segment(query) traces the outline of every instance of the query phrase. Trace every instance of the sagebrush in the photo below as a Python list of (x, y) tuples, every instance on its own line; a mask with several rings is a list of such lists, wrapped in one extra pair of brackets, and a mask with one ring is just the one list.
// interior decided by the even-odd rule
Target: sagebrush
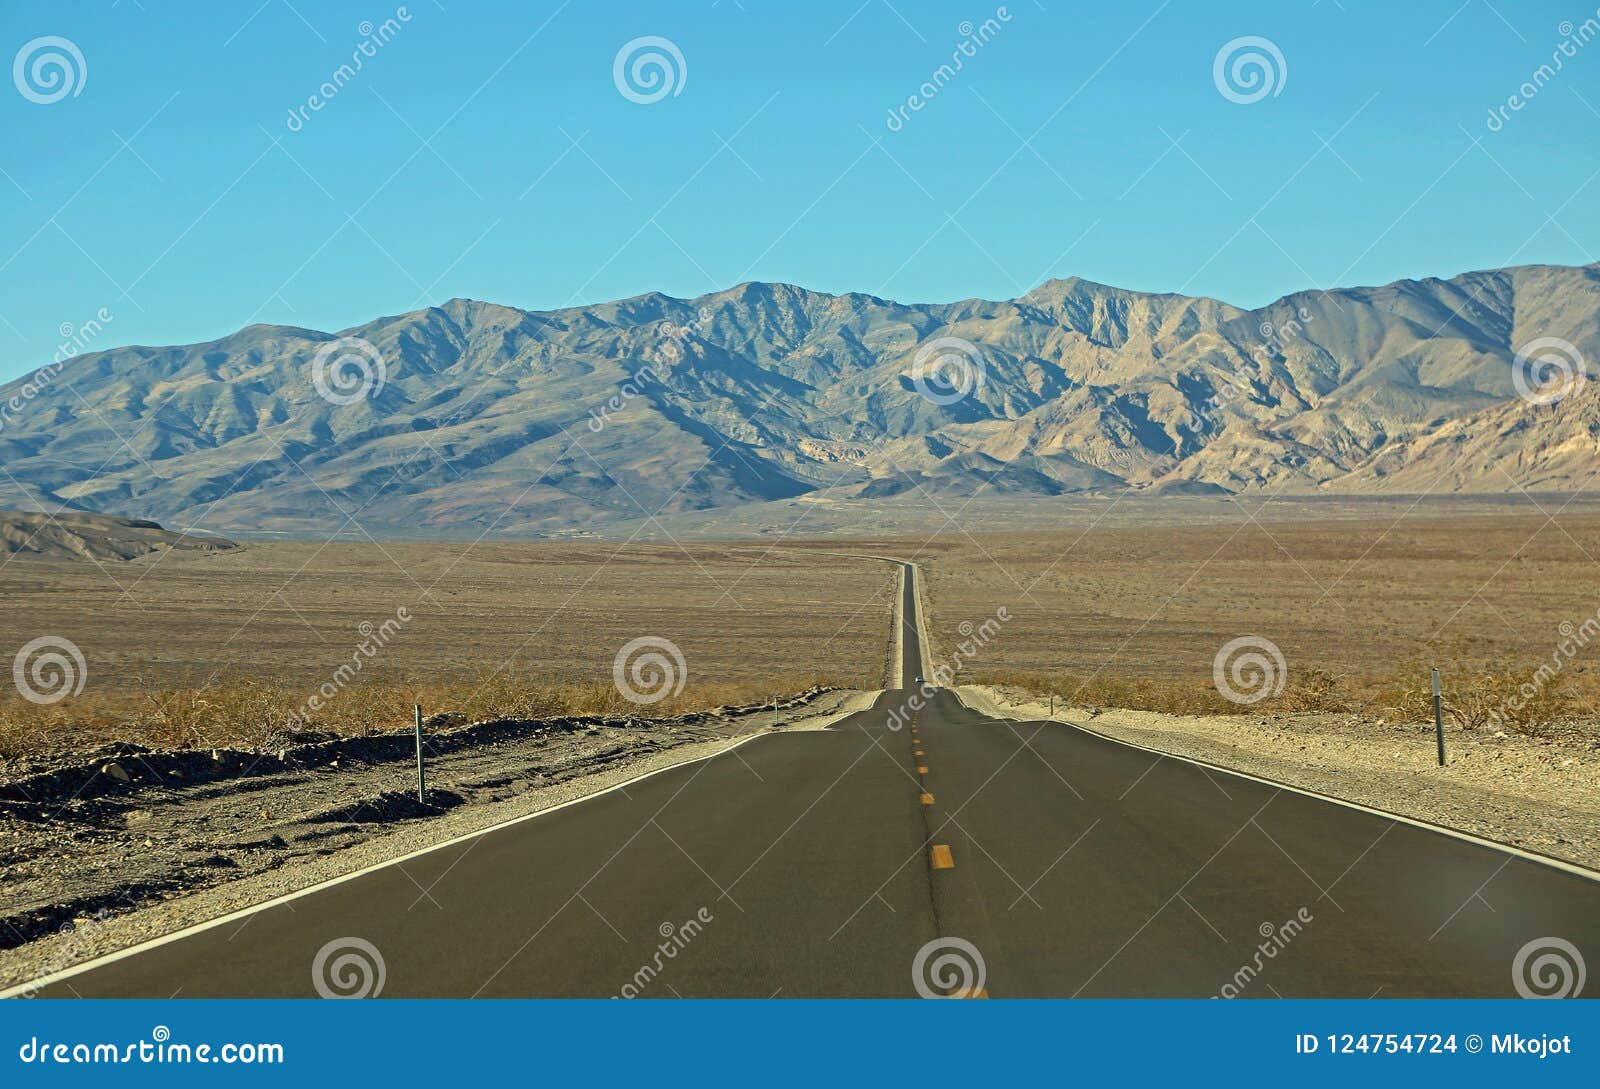
[(419, 704), (427, 715), (448, 714), (464, 721), (590, 715), (660, 718), (719, 707), (755, 703), (819, 686), (841, 686), (836, 678), (798, 674), (758, 684), (744, 682), (690, 681), (681, 692), (646, 706), (630, 702), (610, 683), (550, 684), (490, 672), (450, 681), (376, 681), (349, 685), (308, 714), (305, 689), (285, 683), (246, 677), (220, 678), (193, 685), (166, 685), (79, 696), (51, 705), (37, 705), (15, 696), (0, 700), (0, 756), (13, 758), (86, 748), (117, 740), (159, 748), (228, 748), (258, 750), (279, 747), (310, 732), (357, 737), (406, 727)]

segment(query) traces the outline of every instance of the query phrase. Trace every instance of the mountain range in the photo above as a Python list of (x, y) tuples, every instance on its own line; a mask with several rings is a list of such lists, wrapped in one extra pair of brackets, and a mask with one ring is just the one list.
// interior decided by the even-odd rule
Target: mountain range
[(1519, 352), (1531, 344), (1565, 343), (1582, 359), (1600, 360), (1600, 267), (1527, 266), (1361, 288), (1299, 292), (1252, 311), (1207, 298), (1129, 291), (1076, 279), (1050, 281), (1017, 299), (908, 305), (864, 294), (829, 295), (786, 284), (749, 283), (689, 300), (654, 293), (614, 302), (539, 312), (462, 299), (335, 332), (257, 324), (206, 344), (97, 350), (0, 388), (0, 507), (110, 512), (232, 534), (529, 535), (589, 531), (640, 518), (811, 496), (832, 499), (1057, 495), (1570, 491), (1600, 466), (1600, 397), (1592, 383), (1549, 405), (1518, 395)]

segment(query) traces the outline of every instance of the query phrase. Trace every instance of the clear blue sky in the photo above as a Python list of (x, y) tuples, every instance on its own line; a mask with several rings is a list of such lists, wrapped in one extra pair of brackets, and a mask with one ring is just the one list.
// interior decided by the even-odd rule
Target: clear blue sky
[[(8, 2), (0, 13), (4, 60), (45, 34), (71, 39), (85, 59), (81, 93), (42, 105), (0, 82), (0, 380), (50, 360), (63, 324), (79, 325), (105, 307), (114, 318), (97, 346), (203, 341), (259, 320), (332, 330), (461, 295), (539, 309), (660, 290), (683, 297), (757, 278), (920, 301), (1015, 296), (1047, 278), (1076, 275), (1131, 288), (1204, 294), (1251, 306), (1296, 289), (1377, 282), (1525, 262), (1589, 263), (1600, 253), (1600, 39), (1583, 48), (1495, 133), (1486, 120), (1559, 46), (1564, 22), (1595, 16), (1595, 1), (1481, 0), (1076, 3), (1014, 0), (998, 32), (896, 133), (886, 121), (962, 42), (960, 23), (993, 17), (995, 4), (857, 0), (836, 4), (714, 0), (608, 5), (410, 0), (410, 21), (297, 133), (287, 121), (361, 42), (360, 23), (393, 17), (393, 2), (99, 0), (80, 4)], [(625, 41), (649, 34), (671, 39), (685, 58), (682, 92), (649, 105), (628, 101), (613, 83), (613, 60)], [(1248, 105), (1227, 100), (1213, 82), (1213, 59), (1225, 42), (1251, 34), (1273, 41), (1288, 72), (1280, 92)]]

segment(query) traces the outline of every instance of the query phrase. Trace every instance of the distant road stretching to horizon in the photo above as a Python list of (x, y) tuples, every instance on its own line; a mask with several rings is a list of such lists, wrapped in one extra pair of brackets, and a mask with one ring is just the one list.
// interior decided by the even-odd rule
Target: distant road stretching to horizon
[(936, 690), (917, 714), (904, 712), (925, 671), (913, 566), (902, 565), (903, 686), (825, 730), (763, 735), (735, 748), (208, 927), (102, 961), (44, 988), (48, 996), (316, 996), (314, 980), (381, 956), (383, 996), (913, 996), (924, 992), (997, 996), (1514, 996), (1513, 964), (1528, 945), (1554, 937), (1600, 948), (1600, 881), (1401, 821), (1110, 741), (1063, 723), (1000, 721), (968, 709), (949, 689)]

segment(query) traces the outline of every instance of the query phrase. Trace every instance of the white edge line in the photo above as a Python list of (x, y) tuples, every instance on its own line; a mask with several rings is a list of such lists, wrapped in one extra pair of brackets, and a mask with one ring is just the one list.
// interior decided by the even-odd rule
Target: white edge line
[[(1078, 730), (1109, 742), (1288, 791), (1318, 800), (1401, 823), (1487, 848), (1595, 882), (1600, 882), (1600, 872), (1568, 861), (1499, 842), (1459, 829), (1394, 812), (1195, 758), (1121, 739), (1079, 723), (1063, 719), (1018, 717), (1016, 721), (1049, 722)], [(951, 688), (957, 699), (968, 709), (990, 719), (997, 716), (968, 702), (957, 688)], [(995, 707), (1008, 717), (1007, 709)]]
[(916, 626), (918, 634), (920, 666), (924, 682), (933, 675), (931, 655), (931, 644), (928, 637), (925, 625), (928, 610), (923, 607), (923, 582), (919, 564), (907, 562), (914, 576), (913, 585), (913, 602), (916, 613)]
[(904, 622), (903, 609), (907, 571), (906, 566), (902, 565), (897, 568), (892, 619), (892, 659), (886, 680), (889, 689), (896, 690), (904, 688), (903, 666), (904, 650)]
[(303, 888), (125, 948), (0, 992), (0, 999), (10, 998), (54, 984), (86, 972), (222, 925), (322, 891), (376, 871), (582, 803), (625, 788), (656, 775), (692, 764), (717, 758), (749, 742), (783, 732), (763, 730), (735, 741), (716, 752), (683, 760), (649, 771), (608, 787), (529, 813), (520, 815)]

